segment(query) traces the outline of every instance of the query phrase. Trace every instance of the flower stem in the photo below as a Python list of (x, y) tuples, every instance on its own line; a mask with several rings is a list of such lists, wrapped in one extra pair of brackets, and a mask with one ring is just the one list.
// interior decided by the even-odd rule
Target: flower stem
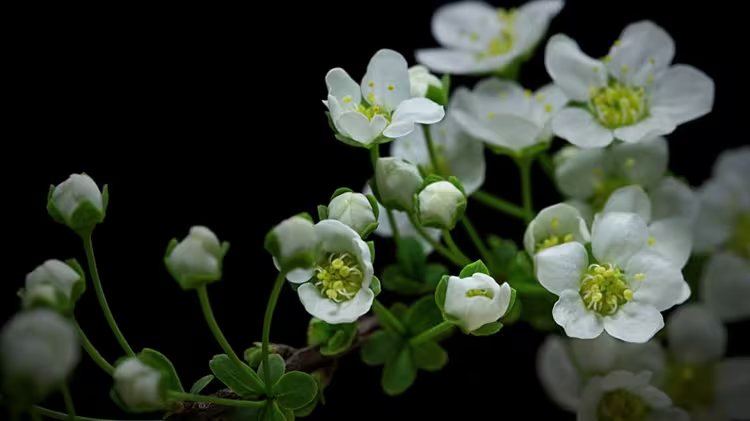
[(271, 324), (275, 308), (282, 289), (286, 280), (286, 273), (282, 271), (278, 275), (275, 282), (266, 308), (263, 325), (262, 336), (262, 346), (261, 350), (262, 354), (262, 360), (265, 368), (264, 371), (264, 380), (268, 396), (272, 393), (271, 371), (269, 368), (269, 348)]
[(373, 302), (372, 310), (376, 315), (379, 321), (384, 325), (390, 327), (401, 335), (406, 335), (406, 330), (402, 323), (398, 319), (394, 314), (379, 301), (376, 298)]
[(539, 161), (543, 169), (551, 179), (555, 180), (555, 170), (554, 165), (551, 158), (547, 153), (544, 152), (539, 154)]
[(451, 322), (444, 321), (440, 323), (414, 337), (410, 341), (410, 345), (418, 345), (433, 340), (437, 337), (452, 329), (454, 326)]
[(221, 405), (240, 407), (245, 407), (260, 408), (266, 405), (266, 401), (258, 401), (240, 400), (224, 399), (211, 396), (199, 395), (187, 393), (170, 391), (168, 394), (169, 398), (176, 401), (187, 402), (196, 402), (211, 403)]
[(400, 248), (401, 241), (400, 232), (395, 219), (394, 214), (392, 209), (386, 209), (388, 219), (393, 235), (394, 241), (396, 245), (397, 249)]
[(419, 223), (413, 213), (409, 213), (409, 218), (417, 233), (433, 246), (435, 250), (456, 265), (460, 267), (463, 267), (472, 262), (467, 260), (463, 260), (441, 244), (441, 243), (429, 235), (424, 228)]
[(489, 193), (481, 191), (475, 191), (471, 196), (471, 197), (488, 206), (507, 214), (522, 219), (526, 218), (524, 209), (504, 200), (497, 197)]
[(114, 369), (111, 364), (107, 362), (93, 345), (85, 334), (81, 327), (76, 320), (72, 317), (72, 321), (78, 333), (82, 346), (96, 364), (110, 376), (114, 373)]
[(73, 421), (77, 420), (75, 408), (71, 393), (68, 384), (63, 384), (61, 388), (61, 392), (65, 403), (66, 409), (68, 413), (68, 420)]
[[(34, 406), (33, 411), (42, 416), (54, 419), (63, 421), (68, 419), (69, 415), (61, 412), (55, 411), (39, 406)], [(83, 417), (79, 416), (75, 419), (78, 421), (120, 421), (120, 420), (113, 420), (97, 418)], [(156, 419), (152, 421), (157, 421)], [(124, 421), (128, 420), (121, 420)]]
[(197, 289), (200, 303), (203, 314), (206, 321), (215, 338), (223, 350), (232, 361), (239, 367), (244, 367), (247, 365), (241, 361), (229, 344), (222, 332), (215, 318), (210, 302), (206, 286), (204, 285)]
[(492, 260), (492, 256), (489, 250), (484, 243), (482, 239), (476, 230), (474, 226), (466, 215), (462, 219), (462, 223), (464, 227), (481, 256), (484, 263), (491, 266)]
[(526, 223), (528, 224), (533, 218), (534, 213), (532, 205), (531, 182), (531, 165), (533, 162), (533, 158), (522, 158), (517, 160), (521, 175), (522, 193), (522, 199), (525, 216), (524, 217)]
[(369, 149), (370, 155), (371, 164), (374, 172), (376, 165), (376, 164), (380, 156), (379, 149), (379, 145), (374, 145)]
[(91, 236), (91, 232), (87, 235), (82, 236), (84, 244), (85, 253), (87, 258), (88, 267), (99, 303), (104, 313), (106, 319), (117, 340), (128, 356), (135, 356), (135, 353), (126, 340), (119, 328), (109, 307), (105, 296), (103, 290), (96, 263)]
[(457, 245), (453, 239), (451, 234), (449, 230), (443, 230), (442, 232), (443, 238), (449, 249), (457, 256), (461, 259), (470, 263), (471, 259), (464, 254)]
[[(431, 134), (430, 125), (422, 125), (422, 128), (428, 153), (430, 158), (432, 169), (434, 173), (439, 174), (438, 165), (438, 159)], [(445, 173), (440, 175), (446, 175)]]

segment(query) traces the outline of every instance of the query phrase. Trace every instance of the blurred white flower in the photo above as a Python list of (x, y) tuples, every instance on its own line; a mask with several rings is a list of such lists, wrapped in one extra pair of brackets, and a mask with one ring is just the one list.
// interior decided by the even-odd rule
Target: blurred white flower
[(462, 190), (450, 181), (441, 180), (429, 184), (423, 187), (417, 196), (417, 201), (416, 210), (418, 213), (418, 218), (422, 226), (450, 230), (454, 228), (457, 223), (464, 215), (466, 207), (466, 196)]
[(524, 248), (530, 256), (542, 250), (573, 241), (585, 244), (590, 241), (590, 234), (586, 222), (575, 207), (562, 203), (543, 208), (529, 224), (524, 235)]
[(409, 68), (408, 71), (410, 81), (411, 93), (411, 97), (426, 97), (430, 85), (439, 89), (443, 89), (442, 81), (436, 76), (429, 72), (429, 70), (424, 66), (416, 65)]
[(158, 410), (164, 407), (161, 395), (161, 386), (162, 374), (157, 370), (143, 363), (136, 357), (131, 357), (124, 360), (117, 364), (112, 376), (114, 381), (114, 390), (120, 402), (133, 412), (149, 412)]
[(700, 280), (700, 299), (716, 314), (724, 321), (733, 322), (750, 318), (750, 267), (750, 260), (730, 251), (720, 251), (710, 256), (702, 272)]

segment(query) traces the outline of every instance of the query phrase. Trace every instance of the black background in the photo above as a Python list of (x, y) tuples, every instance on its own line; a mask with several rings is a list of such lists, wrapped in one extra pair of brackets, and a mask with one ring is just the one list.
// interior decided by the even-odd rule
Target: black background
[[(260, 2), (229, 5), (189, 3), (133, 5), (37, 6), (5, 15), (11, 26), (3, 55), (5, 112), (3, 117), (4, 251), (0, 320), (8, 318), (19, 306), (15, 294), (28, 272), (48, 258), (86, 260), (78, 237), (49, 218), (44, 207), (48, 188), (75, 172), (87, 172), (100, 184), (110, 184), (110, 208), (105, 223), (95, 230), (94, 242), (104, 288), (117, 321), (134, 349), (156, 348), (172, 359), (186, 387), (209, 372), (207, 361), (220, 351), (202, 317), (195, 293), (182, 292), (165, 271), (162, 259), (169, 239), (186, 235), (190, 225), (206, 225), (233, 245), (225, 261), (225, 280), (209, 288), (219, 322), (237, 353), (259, 340), (265, 305), (276, 271), (262, 247), (265, 233), (281, 220), (303, 210), (312, 213), (339, 187), (362, 188), (370, 174), (367, 152), (335, 141), (324, 117), (325, 73), (340, 65), (358, 80), (375, 50), (392, 47), (413, 63), (413, 50), (437, 45), (430, 34), (430, 14), (445, 1), (386, 1), (376, 2)], [(742, 13), (729, 2), (634, 1), (618, 2), (570, 0), (548, 32), (572, 35), (591, 56), (603, 56), (627, 23), (651, 18), (675, 37), (678, 62), (696, 66), (716, 80), (716, 101), (713, 114), (680, 127), (670, 138), (672, 170), (697, 185), (708, 176), (714, 159), (722, 149), (747, 143), (746, 49)], [(379, 389), (380, 368), (367, 368), (353, 355), (344, 361), (327, 393), (328, 404), (311, 415), (310, 420), (439, 418), (449, 416), (502, 419), (549, 417), (574, 418), (557, 410), (540, 389), (534, 369), (537, 348), (544, 336), (523, 325), (515, 325), (490, 338), (456, 336), (445, 343), (451, 360), (441, 373), (420, 373), (415, 385), (402, 397), (388, 398)], [(71, 386), (79, 415), (127, 419), (107, 398), (111, 380), (84, 355)], [(308, 317), (292, 290), (285, 289), (275, 313), (271, 341), (303, 346)], [(113, 361), (122, 354), (105, 321), (90, 286), (76, 310), (77, 319), (106, 359)], [(521, 198), (517, 170), (509, 159), (489, 155), (486, 189), (516, 201)], [(471, 201), (468, 213), (485, 232), (521, 240), (522, 225)], [(522, 68), (521, 82), (532, 90), (548, 82), (541, 53)], [(536, 209), (560, 200), (548, 180), (537, 167), (534, 174)], [(376, 272), (393, 260), (393, 250), (388, 241), (378, 241)], [(391, 304), (400, 298), (384, 293), (381, 300)], [(460, 234), (456, 234), (468, 253), (475, 252)], [(62, 403), (54, 397), (47, 405), (62, 410)], [(518, 2), (492, 1), (497, 6), (515, 6)], [(454, 79), (454, 83), (472, 83), (477, 79)]]

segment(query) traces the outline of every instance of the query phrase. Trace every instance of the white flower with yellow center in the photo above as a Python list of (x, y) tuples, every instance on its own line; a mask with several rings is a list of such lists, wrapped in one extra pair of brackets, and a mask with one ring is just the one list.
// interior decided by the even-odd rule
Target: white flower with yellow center
[(603, 60), (594, 59), (582, 52), (577, 43), (565, 35), (559, 34), (550, 38), (545, 51), (545, 65), (554, 82), (575, 102), (553, 117), (552, 127), (556, 135), (578, 146), (589, 148), (607, 147), (615, 138), (632, 144), (657, 136), (671, 134), (679, 125), (698, 118), (710, 112), (714, 101), (714, 81), (695, 67), (684, 65), (671, 65), (676, 50), (673, 40), (665, 30), (648, 20), (628, 25)]
[(443, 119), (445, 113), (443, 107), (426, 98), (412, 98), (407, 62), (403, 56), (394, 50), (381, 49), (371, 59), (361, 84), (356, 83), (342, 68), (333, 68), (326, 76), (326, 83), (328, 90), (327, 100), (323, 101), (329, 110), (332, 123), (340, 134), (364, 146), (379, 143), (407, 135), (413, 131), (415, 123), (426, 124), (436, 123)]
[(357, 232), (340, 221), (332, 219), (320, 220), (314, 227), (315, 235), (319, 243), (316, 266), (312, 271), (299, 269), (287, 274), (287, 281), (300, 285), (297, 290), (301, 303), (309, 314), (331, 324), (351, 323), (369, 311), (374, 299), (374, 294), (370, 287), (374, 273), (370, 249)]
[(462, 278), (452, 275), (448, 279), (444, 305), (445, 313), (460, 320), (462, 327), (468, 332), (476, 330), (487, 324), (496, 322), (505, 315), (510, 305), (512, 293), (511, 288), (507, 283), (499, 284), (489, 275), (482, 273), (474, 273), (470, 277)]
[(548, 85), (535, 92), (525, 89), (516, 82), (494, 78), (488, 78), (477, 83), (472, 91), (462, 87), (457, 89), (453, 96), (451, 111), (459, 125), (471, 135), (483, 141), (491, 147), (514, 153), (518, 153), (527, 148), (540, 144), (547, 144), (553, 137), (549, 123), (552, 116), (569, 101), (559, 88), (553, 85)]
[(553, 317), (556, 323), (564, 328), (567, 336), (583, 339), (597, 338), (604, 330), (612, 336), (627, 342), (642, 343), (653, 337), (665, 324), (661, 313), (679, 303), (683, 297), (685, 281), (679, 268), (666, 258), (648, 249), (649, 230), (646, 224), (639, 215), (631, 213), (608, 212), (595, 219), (592, 229), (592, 262), (584, 245), (576, 242), (570, 242), (540, 251), (534, 256), (536, 275), (541, 285), (559, 297), (553, 308)]
[(545, 34), (550, 22), (562, 9), (564, 2), (559, 0), (535, 0), (527, 3), (517, 9), (498, 9), (486, 3), (477, 1), (466, 1), (453, 3), (443, 6), (436, 11), (432, 19), (432, 33), (437, 42), (444, 47), (417, 50), (415, 55), (418, 62), (439, 73), (470, 74), (501, 72), (527, 59)]
[(524, 248), (532, 256), (542, 250), (562, 244), (575, 241), (584, 244), (590, 242), (590, 234), (586, 222), (581, 216), (577, 209), (569, 205), (561, 203), (542, 209), (534, 219), (529, 223), (524, 236)]

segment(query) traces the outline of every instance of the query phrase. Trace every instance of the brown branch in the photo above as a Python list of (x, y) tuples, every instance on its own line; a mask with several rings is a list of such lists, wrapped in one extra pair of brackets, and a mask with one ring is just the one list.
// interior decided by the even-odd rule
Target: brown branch
[[(323, 382), (325, 386), (330, 380), (339, 360), (360, 347), (365, 340), (381, 326), (374, 316), (365, 316), (358, 321), (358, 334), (351, 347), (342, 353), (332, 356), (325, 356), (320, 353), (320, 346), (309, 346), (302, 348), (296, 348), (282, 344), (271, 344), (273, 351), (283, 357), (286, 363), (286, 371), (301, 371), (309, 373), (320, 370), (324, 372)], [(184, 402), (178, 411), (168, 416), (164, 421), (222, 421), (225, 413), (229, 408), (228, 406), (206, 403)], [(229, 389), (223, 389), (211, 395), (219, 398), (238, 400), (241, 398)]]

